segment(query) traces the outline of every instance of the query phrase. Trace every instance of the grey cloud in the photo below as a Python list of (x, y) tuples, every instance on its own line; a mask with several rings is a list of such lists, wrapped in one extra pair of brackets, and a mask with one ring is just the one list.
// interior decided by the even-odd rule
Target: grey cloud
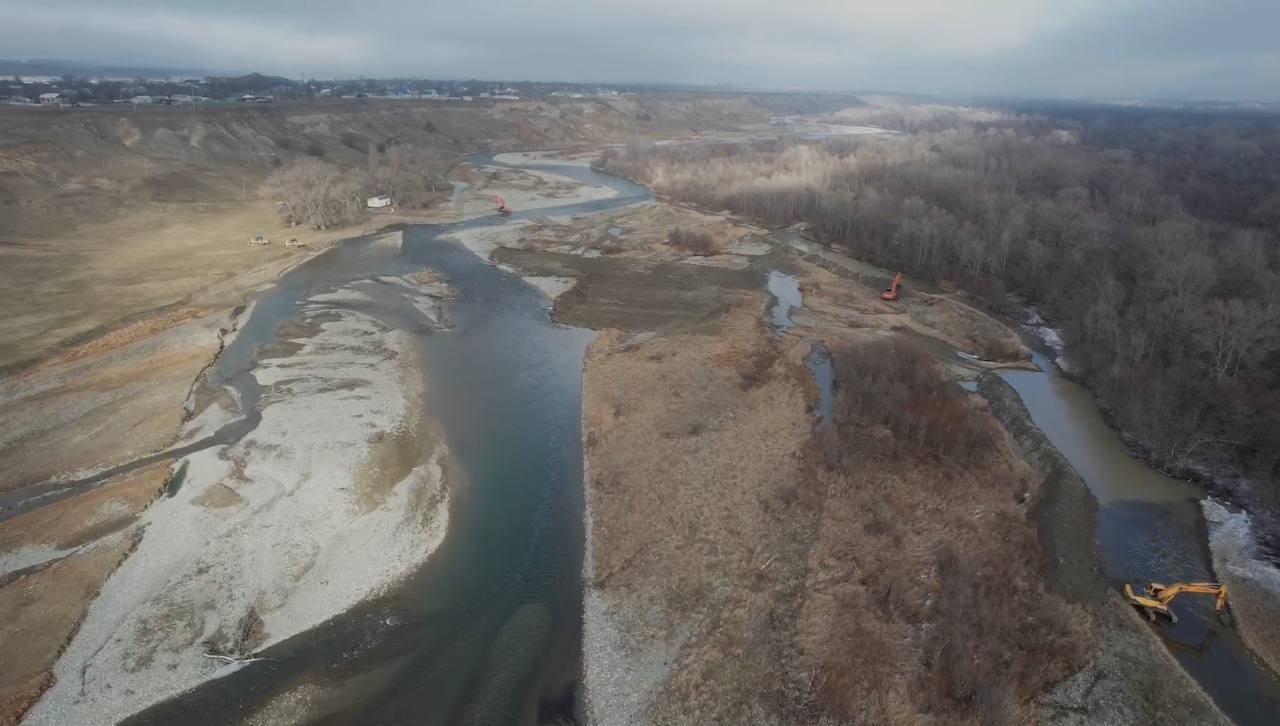
[(109, 63), (163, 65), (320, 76), (389, 75), (595, 81), (656, 81), (840, 89), (882, 89), (947, 94), (1173, 97), (1277, 100), (1280, 96), (1280, 2), (1269, 0), (987, 0), (977, 4), (939, 0), (644, 0), (582, 2), (497, 0), (481, 3), (428, 3), (399, 0), (265, 2), (197, 0), (60, 0), (15, 4), (0, 0), (0, 56), (65, 57)]

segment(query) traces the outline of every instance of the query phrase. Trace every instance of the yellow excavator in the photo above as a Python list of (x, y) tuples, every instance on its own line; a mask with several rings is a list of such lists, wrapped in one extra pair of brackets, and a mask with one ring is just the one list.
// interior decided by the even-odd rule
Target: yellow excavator
[(1147, 586), (1144, 594), (1137, 594), (1129, 583), (1124, 584), (1124, 594), (1127, 601), (1131, 604), (1142, 609), (1153, 622), (1157, 613), (1168, 618), (1175, 624), (1178, 616), (1168, 607), (1172, 600), (1184, 593), (1216, 595), (1215, 609), (1220, 614), (1224, 614), (1227, 602), (1227, 587), (1219, 583), (1202, 583), (1176, 583), (1167, 585), (1153, 582)]

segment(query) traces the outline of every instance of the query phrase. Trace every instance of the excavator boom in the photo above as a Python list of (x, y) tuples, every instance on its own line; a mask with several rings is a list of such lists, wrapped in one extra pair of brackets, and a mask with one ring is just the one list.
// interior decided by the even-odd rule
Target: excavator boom
[(892, 280), (891, 286), (884, 291), (881, 296), (883, 300), (892, 301), (897, 300), (899, 293), (899, 289), (902, 284), (902, 273), (899, 271)]

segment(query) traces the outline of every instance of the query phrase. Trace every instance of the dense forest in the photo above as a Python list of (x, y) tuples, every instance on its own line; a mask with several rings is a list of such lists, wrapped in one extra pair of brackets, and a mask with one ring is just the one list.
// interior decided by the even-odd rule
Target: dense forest
[(1259, 483), (1237, 490), (1268, 523), (1274, 538), (1280, 503), (1280, 145), (1280, 117), (1097, 110), (1062, 116), (927, 110), (904, 114), (862, 109), (843, 123), (896, 122), (903, 135), (799, 142), (635, 147), (608, 151), (600, 161), (604, 168), (649, 182), (661, 193), (716, 209), (726, 208), (777, 226), (804, 221), (813, 235), (850, 253), (914, 275), (951, 280), (994, 307), (1013, 312), (1024, 303), (1032, 305), (1063, 331), (1069, 361), (1152, 462), (1178, 475), (1210, 470), (1224, 480), (1237, 475)]

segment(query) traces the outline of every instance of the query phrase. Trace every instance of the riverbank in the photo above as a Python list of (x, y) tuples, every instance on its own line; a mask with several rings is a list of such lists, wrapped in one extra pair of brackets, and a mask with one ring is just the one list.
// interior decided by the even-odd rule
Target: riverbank
[(757, 314), (765, 297), (756, 291), (693, 335), (602, 332), (589, 349), (584, 372), (583, 423), (584, 447), (590, 460), (586, 483), (589, 552), (584, 621), (585, 706), (589, 723), (756, 722), (762, 702), (761, 686), (790, 689), (798, 674), (788, 671), (792, 659), (781, 657), (793, 641), (776, 617), (799, 612), (797, 582), (803, 580), (808, 509), (792, 507), (801, 479), (800, 453), (812, 424), (807, 408), (812, 389), (798, 341), (775, 341)]
[(1247, 513), (1230, 509), (1209, 497), (1200, 501), (1208, 529), (1208, 542), (1215, 572), (1228, 589), (1232, 613), (1242, 638), (1252, 651), (1276, 674), (1280, 674), (1280, 568), (1261, 554), (1261, 545)]
[[(942, 335), (973, 351), (1005, 329), (970, 308), (943, 298), (916, 297), (907, 309), (883, 304), (874, 288), (805, 261), (764, 240), (765, 231), (724, 218), (658, 202), (582, 219), (550, 219), (463, 233), (471, 247), (522, 274), (560, 275), (575, 280), (574, 287), (553, 301), (556, 319), (601, 330), (586, 358), (583, 387), (583, 437), (586, 454), (587, 550), (583, 647), (585, 687), (581, 707), (590, 723), (803, 721), (832, 698), (832, 683), (860, 669), (838, 664), (847, 650), (826, 648), (833, 629), (849, 626), (850, 608), (831, 608), (832, 597), (845, 597), (858, 569), (838, 573), (850, 549), (848, 533), (867, 512), (807, 481), (805, 458), (814, 427), (818, 389), (804, 362), (815, 341), (864, 342), (914, 329)], [(766, 270), (788, 269), (804, 294), (803, 307), (791, 307), (784, 335), (766, 323), (765, 312), (775, 304), (763, 290)], [(670, 244), (672, 222), (708, 230), (714, 247), (697, 255)], [(960, 361), (967, 377), (999, 362)], [(891, 648), (909, 661), (909, 645)]]
[[(680, 437), (669, 431), (657, 441), (645, 440), (644, 427), (627, 421), (630, 406), (617, 401), (629, 376), (652, 376), (645, 388), (662, 392), (669, 412), (681, 410), (685, 398), (704, 399), (682, 389), (691, 374), (683, 368), (666, 369), (668, 339), (692, 346), (691, 331), (714, 339), (737, 308), (732, 301), (686, 333), (673, 321), (651, 320), (639, 312), (666, 295), (641, 295), (627, 305), (631, 315), (617, 316), (599, 306), (611, 293), (592, 285), (605, 269), (630, 267), (636, 258), (669, 258), (682, 268), (704, 260), (680, 255), (661, 241), (636, 246), (637, 222), (653, 215), (639, 207), (604, 215), (594, 224), (578, 220), (554, 220), (490, 231), (482, 252), (525, 273), (563, 274), (579, 280), (577, 286), (555, 301), (557, 318), (620, 329), (602, 334), (587, 358), (584, 413), (594, 405), (605, 412), (583, 417), (587, 448), (588, 552), (584, 647), (587, 691), (583, 709), (598, 722), (661, 722), (663, 712), (753, 718), (770, 711), (745, 711), (759, 694), (746, 694), (733, 706), (719, 705), (699, 688), (734, 693), (736, 678), (713, 668), (718, 639), (701, 633), (699, 608), (748, 581), (759, 592), (760, 573), (740, 577), (735, 566), (702, 563), (701, 575), (716, 583), (711, 589), (676, 593), (665, 583), (677, 561), (701, 562), (700, 547), (750, 550), (755, 544), (731, 545), (750, 517), (742, 514), (732, 532), (706, 533), (702, 523), (712, 516), (684, 490), (714, 490), (741, 508), (734, 485), (688, 482), (649, 505), (650, 490), (681, 461)], [(1043, 553), (1042, 568), (1054, 594), (1077, 604), (1084, 616), (1086, 664), (1035, 701), (1035, 711), (1072, 723), (1126, 723), (1155, 714), (1174, 719), (1227, 724), (1220, 710), (1101, 576), (1095, 541), (1094, 504), (1088, 490), (1065, 462), (1037, 450), (1045, 437), (1031, 425), (1039, 445), (1018, 429), (1029, 422), (1023, 407), (1021, 416), (997, 416), (1020, 444), (1018, 454), (1049, 477), (1033, 489), (1033, 520)], [(781, 265), (797, 278), (804, 303), (790, 311), (789, 339), (855, 344), (888, 335), (917, 336), (955, 380), (989, 379), (981, 371), (995, 368), (1034, 369), (1014, 331), (960, 296), (911, 285), (899, 304), (887, 305), (878, 299), (878, 280), (865, 269), (850, 269), (802, 250), (800, 259), (774, 253), (744, 260), (745, 267)], [(630, 555), (611, 556), (609, 543), (644, 539), (630, 534), (629, 516), (635, 507), (654, 509), (644, 519), (650, 539), (633, 547)], [(664, 461), (662, 472), (633, 481), (630, 470), (643, 470), (639, 459), (622, 468), (610, 465), (633, 440), (643, 442), (632, 455)], [(699, 520), (694, 536), (666, 561), (654, 549), (663, 538), (682, 542), (685, 515)], [(788, 517), (807, 523), (804, 507), (794, 500), (769, 526), (789, 533)], [(761, 651), (788, 642), (770, 633), (756, 632), (742, 639)], [(785, 581), (799, 572), (781, 558), (758, 564)], [(812, 682), (784, 691), (809, 707), (813, 704)], [(817, 547), (809, 528), (787, 534), (801, 547)], [(713, 345), (753, 339), (736, 329)], [(833, 561), (823, 559), (813, 572), (829, 578)], [(776, 676), (745, 669), (763, 682), (777, 682)], [(827, 613), (805, 626), (824, 628), (831, 611)], [(687, 435), (698, 441), (704, 430), (696, 422)], [(797, 601), (770, 609), (776, 614), (796, 605)], [(774, 616), (773, 627), (790, 628)], [(714, 611), (735, 610), (721, 602)], [(706, 363), (692, 367), (705, 375)]]
[(1014, 441), (1022, 457), (1044, 475), (1031, 515), (1040, 535), (1042, 551), (1041, 566), (1050, 589), (1088, 609), (1093, 635), (1088, 665), (1039, 698), (1040, 704), (1054, 715), (1055, 722), (1087, 724), (1104, 723), (1122, 724), (1149, 720), (1225, 724), (1231, 723), (1153, 634), (1146, 625), (1106, 582), (1096, 544), (1097, 504), (1083, 480), (1032, 421), (1016, 391), (996, 375), (981, 375), (977, 387), (993, 414)]

